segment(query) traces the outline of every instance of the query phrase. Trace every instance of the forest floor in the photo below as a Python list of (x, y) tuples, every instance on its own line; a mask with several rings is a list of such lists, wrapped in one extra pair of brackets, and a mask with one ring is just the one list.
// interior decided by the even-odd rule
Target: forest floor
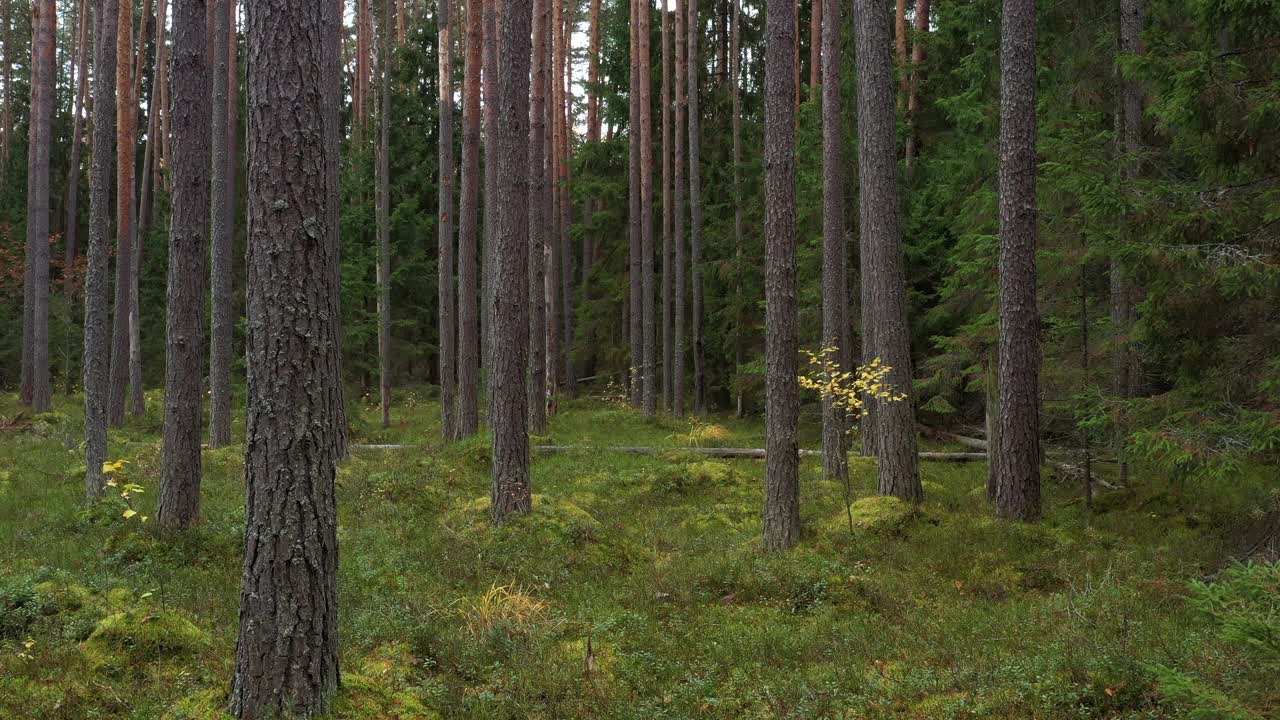
[[(803, 541), (789, 553), (769, 557), (758, 551), (764, 465), (756, 460), (713, 460), (684, 451), (689, 445), (763, 447), (760, 420), (655, 421), (604, 400), (567, 401), (539, 443), (582, 446), (653, 445), (670, 449), (651, 456), (587, 450), (533, 456), (534, 514), (498, 530), (488, 527), (489, 459), (487, 436), (447, 445), (439, 441), (438, 406), (420, 391), (398, 393), (390, 431), (378, 428), (376, 407), (355, 403), (352, 443), (414, 443), (406, 449), (356, 449), (338, 470), (340, 635), (344, 686), (334, 712), (344, 720), (447, 718), (1160, 718), (1186, 716), (1180, 696), (1157, 681), (1168, 667), (1192, 672), (1204, 688), (1223, 688), (1219, 718), (1269, 717), (1280, 710), (1276, 676), (1222, 638), (1211, 619), (1187, 601), (1189, 583), (1221, 571), (1238, 549), (1237, 527), (1267, 491), (1269, 471), (1259, 468), (1227, 487), (1176, 486), (1135, 469), (1132, 489), (1104, 492), (1087, 512), (1074, 481), (1047, 478), (1044, 522), (1025, 525), (993, 520), (984, 496), (985, 463), (923, 463), (927, 501), (917, 510), (875, 496), (874, 465), (854, 458), (851, 527), (842, 484), (824, 480), (816, 457), (802, 462)], [(243, 446), (205, 452), (202, 522), (186, 534), (163, 533), (149, 521), (157, 501), (161, 402), (149, 395), (149, 414), (112, 433), (109, 458), (127, 461), (112, 477), (142, 489), (87, 509), (83, 503), (83, 455), (78, 449), (78, 399), (60, 398), (55, 413), (0, 433), (0, 718), (214, 720), (230, 683), (237, 630), (243, 527)], [(816, 417), (807, 417), (801, 445), (819, 447)], [(11, 395), (0, 400), (0, 417), (13, 418), (18, 409)]]

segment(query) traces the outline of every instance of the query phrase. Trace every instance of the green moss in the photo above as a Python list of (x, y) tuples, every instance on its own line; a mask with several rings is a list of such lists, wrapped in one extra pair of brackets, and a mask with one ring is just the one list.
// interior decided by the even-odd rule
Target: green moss
[(124, 670), (157, 661), (190, 658), (210, 643), (208, 635), (185, 617), (174, 611), (158, 611), (151, 613), (135, 609), (110, 615), (100, 621), (89, 638), (81, 644), (81, 649), (92, 666), (113, 670)]
[(165, 713), (162, 720), (232, 720), (232, 716), (226, 711), (226, 693), (222, 690), (206, 690), (182, 699), (175, 704)]
[(46, 615), (79, 610), (89, 603), (93, 596), (92, 591), (76, 583), (65, 580), (50, 580), (33, 585), (33, 589)]
[(854, 501), (847, 511), (842, 509), (828, 518), (824, 525), (827, 532), (847, 533), (849, 528), (849, 516), (851, 515), (855, 532), (873, 535), (891, 533), (905, 526), (919, 510), (908, 503), (892, 496), (871, 496)]

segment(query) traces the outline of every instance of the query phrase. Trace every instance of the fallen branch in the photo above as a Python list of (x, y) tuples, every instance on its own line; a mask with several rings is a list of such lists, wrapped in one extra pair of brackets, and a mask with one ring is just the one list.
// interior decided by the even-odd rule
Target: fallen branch
[[(530, 450), (538, 453), (549, 454), (578, 451), (623, 453), (645, 455), (651, 455), (669, 452), (683, 452), (704, 455), (708, 457), (724, 459), (765, 459), (767, 450), (758, 448), (710, 447), (614, 446), (540, 445), (533, 445)], [(952, 452), (920, 452), (919, 456), (921, 460), (955, 462), (982, 461), (986, 459), (986, 453)], [(419, 449), (425, 446), (392, 444), (356, 444), (349, 447), (359, 450), (386, 450)], [(800, 449), (798, 453), (802, 456), (821, 456), (821, 450)]]

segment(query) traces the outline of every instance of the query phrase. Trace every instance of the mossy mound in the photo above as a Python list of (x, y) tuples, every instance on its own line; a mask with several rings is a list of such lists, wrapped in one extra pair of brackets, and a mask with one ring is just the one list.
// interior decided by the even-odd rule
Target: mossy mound
[(477, 498), (459, 505), (446, 515), (446, 523), (471, 535), (496, 529), (501, 532), (534, 535), (575, 542), (590, 541), (598, 538), (601, 525), (590, 513), (575, 502), (542, 494), (533, 494), (532, 499), (532, 509), (530, 513), (509, 518), (500, 528), (492, 528), (489, 521), (490, 497)]
[(52, 615), (57, 613), (78, 611), (88, 605), (93, 598), (93, 592), (87, 588), (68, 580), (63, 579), (46, 581), (36, 584), (32, 588), (41, 605), (42, 610), (45, 615)]
[(172, 706), (163, 716), (161, 720), (233, 720), (233, 716), (226, 711), (226, 692), (222, 690), (206, 690), (182, 699)]
[(334, 700), (333, 713), (334, 720), (439, 720), (440, 715), (425, 705), (418, 692), (410, 688), (398, 688), (361, 674), (350, 673), (343, 675), (342, 686)]
[(99, 622), (90, 636), (80, 646), (90, 665), (111, 670), (123, 670), (142, 666), (157, 661), (169, 661), (190, 658), (209, 644), (209, 636), (184, 616), (174, 611), (147, 612), (138, 608), (107, 616)]
[(860, 499), (852, 503), (848, 511), (842, 510), (829, 518), (825, 524), (825, 529), (830, 532), (848, 532), (851, 514), (854, 531), (858, 533), (875, 534), (888, 534), (903, 529), (919, 511), (915, 506), (898, 498), (889, 496), (872, 496)]
[(672, 463), (655, 477), (654, 490), (659, 494), (680, 496), (703, 492), (713, 488), (729, 484), (734, 478), (733, 468), (725, 462), (701, 459), (697, 461)]

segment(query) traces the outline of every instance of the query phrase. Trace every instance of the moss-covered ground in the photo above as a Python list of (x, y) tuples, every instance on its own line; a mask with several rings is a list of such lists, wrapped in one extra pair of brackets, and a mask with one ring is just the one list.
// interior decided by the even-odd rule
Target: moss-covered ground
[[(657, 445), (671, 448), (655, 456), (583, 451), (534, 456), (534, 514), (496, 530), (487, 524), (488, 437), (446, 445), (439, 440), (438, 407), (421, 391), (399, 393), (391, 430), (378, 428), (375, 408), (353, 405), (353, 443), (411, 443), (402, 450), (356, 450), (339, 470), (340, 616), (343, 684), (334, 715), (348, 720), (450, 718), (1167, 718), (1187, 712), (1154, 681), (1157, 666), (1181, 668), (1213, 687), (1229, 688), (1235, 702), (1257, 717), (1275, 716), (1280, 700), (1273, 673), (1230, 644), (1185, 599), (1189, 581), (1214, 575), (1238, 549), (1236, 533), (1248, 510), (1262, 502), (1274, 469), (1260, 468), (1226, 487), (1174, 486), (1135, 467), (1132, 489), (1103, 491), (1091, 512), (1079, 501), (1077, 483), (1047, 474), (1045, 521), (1030, 525), (993, 520), (984, 499), (985, 464), (926, 463), (921, 467), (928, 499), (918, 510), (874, 495), (874, 466), (855, 458), (849, 511), (844, 486), (823, 479), (815, 457), (802, 467), (803, 542), (786, 555), (766, 556), (759, 551), (763, 463), (706, 459), (681, 450), (690, 444), (761, 447), (761, 422), (714, 417), (697, 426), (666, 419), (653, 421), (602, 400), (567, 401), (540, 442), (568, 445)], [(66, 399), (27, 430), (0, 433), (0, 718), (220, 719), (234, 659), (242, 549), (243, 446), (205, 452), (202, 521), (194, 531), (169, 535), (149, 523), (158, 491), (160, 401), (152, 396), (150, 413), (112, 434), (111, 460), (126, 460), (116, 479), (144, 488), (129, 499), (138, 514), (126, 520), (119, 498), (85, 508), (77, 401)], [(805, 447), (818, 447), (818, 429), (809, 423), (801, 435)], [(6, 396), (0, 417), (18, 412)]]

